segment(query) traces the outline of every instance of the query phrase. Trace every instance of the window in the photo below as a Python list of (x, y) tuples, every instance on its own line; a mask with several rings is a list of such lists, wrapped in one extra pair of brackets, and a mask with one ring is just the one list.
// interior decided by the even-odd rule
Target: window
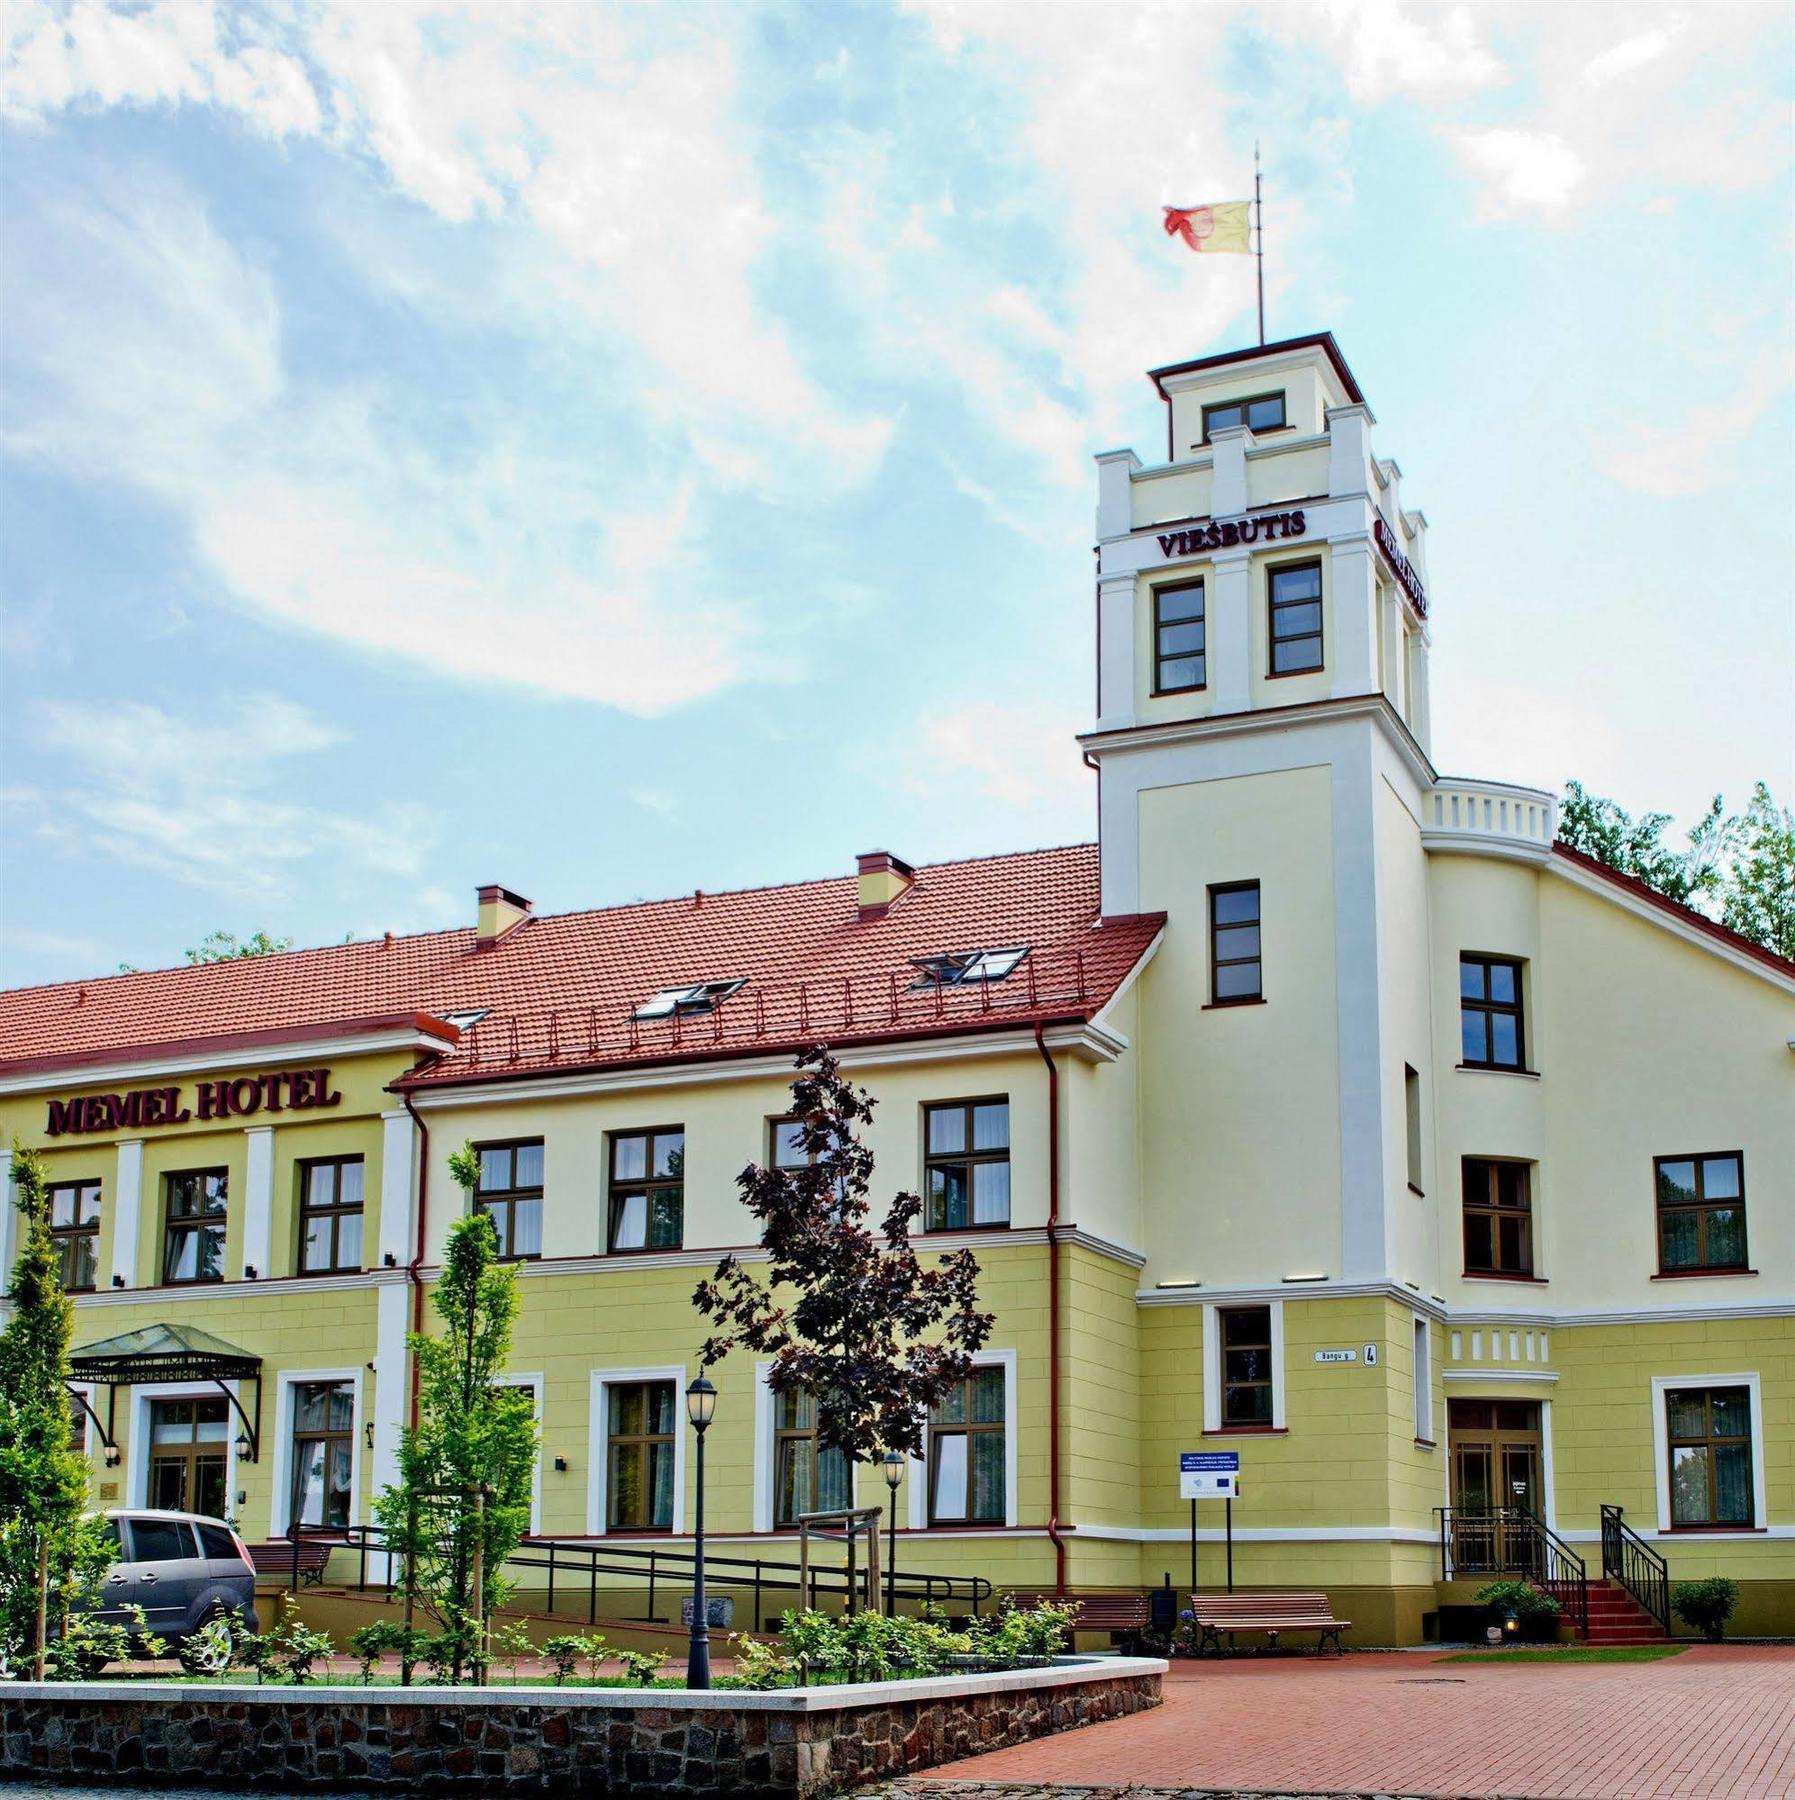
[(1220, 1309), (1219, 1330), (1222, 1361), (1221, 1380), (1221, 1422), (1224, 1427), (1273, 1425), (1272, 1326), (1269, 1306)]
[(676, 1385), (670, 1381), (649, 1381), (607, 1387), (607, 1528), (614, 1531), (671, 1530), (675, 1455), (674, 1415)]
[(1654, 1162), (1661, 1272), (1666, 1274), (1707, 1269), (1744, 1269), (1747, 1265), (1742, 1154), (1734, 1153), (1656, 1158)]
[(1263, 999), (1262, 980), (1259, 882), (1249, 882), (1209, 888), (1212, 1005), (1219, 1005)]
[(802, 1390), (786, 1390), (774, 1393), (774, 1525), (795, 1526), (801, 1513), (840, 1510), (852, 1505), (851, 1469), (841, 1449), (819, 1447), (816, 1436), (816, 1405), (812, 1395)]
[(1422, 1127), (1420, 1077), (1414, 1067), (1404, 1064), (1404, 1088), (1408, 1185), (1418, 1194), (1423, 1193), (1422, 1174)]
[(1530, 1276), (1534, 1274), (1531, 1237), (1530, 1165), (1524, 1162), (1466, 1157), (1462, 1164), (1464, 1271), (1467, 1275)]
[(917, 987), (957, 985), (1000, 981), (1009, 975), (1028, 954), (1028, 946), (1001, 949), (954, 952), (911, 959), (921, 972)]
[(449, 1012), (442, 1015), (444, 1020), (464, 1033), (490, 1015), (490, 1008), (474, 1008)]
[(295, 1384), (291, 1486), (289, 1521), (294, 1524), (343, 1528), (349, 1524), (352, 1492), (354, 1385), (346, 1380)]
[(1743, 1387), (1671, 1389), (1666, 1394), (1671, 1523), (1673, 1527), (1728, 1526), (1751, 1528), (1754, 1524), (1750, 1389)]
[(925, 1109), (925, 1230), (940, 1231), (1007, 1225), (1010, 1219), (1009, 1116), (1006, 1098), (929, 1105)]
[(1239, 400), (1205, 406), (1202, 414), (1204, 443), (1210, 442), (1213, 432), (1245, 425), (1256, 433), (1284, 428), (1287, 424), (1285, 394), (1281, 391)]
[(223, 1517), (227, 1495), (227, 1438), (229, 1430), (228, 1401), (221, 1395), (212, 1397), (162, 1399), (150, 1401), (150, 1449), (146, 1504), (155, 1509)]
[(300, 1191), (299, 1269), (303, 1274), (362, 1268), (363, 1191), (364, 1164), (360, 1156), (301, 1162), (299, 1169)]
[(479, 1177), (474, 1199), (475, 1210), (492, 1218), (497, 1232), (500, 1257), (508, 1259), (531, 1259), (540, 1256), (544, 1157), (543, 1140), (479, 1146)]
[(1414, 1435), (1417, 1443), (1433, 1443), (1433, 1411), (1430, 1328), (1425, 1318), (1415, 1314), (1413, 1318), (1413, 1377)]
[(138, 1517), (128, 1521), (131, 1540), (131, 1560), (140, 1563), (153, 1563), (189, 1560), (195, 1556), (194, 1539), (191, 1526), (183, 1521)]
[(945, 1396), (931, 1415), (928, 1450), (929, 1486), (929, 1519), (931, 1524), (1004, 1524), (1007, 1519), (1005, 1370), (1000, 1366), (980, 1367)]
[(1460, 955), (1461, 1061), (1467, 1067), (1520, 1069), (1525, 1065), (1520, 962), (1516, 959), (1466, 953)]
[(813, 1159), (801, 1142), (802, 1122), (794, 1116), (772, 1119), (769, 1124), (771, 1166), (780, 1170), (796, 1170), (810, 1166)]
[(1277, 676), (1321, 670), (1323, 665), (1321, 566), (1318, 561), (1277, 567), (1270, 571), (1270, 675)]
[(743, 979), (690, 983), (661, 990), (636, 1008), (635, 1016), (639, 1021), (709, 1013), (722, 1000), (736, 992), (745, 984)]
[(610, 1221), (609, 1247), (613, 1251), (680, 1249), (683, 1239), (683, 1185), (684, 1127), (677, 1126), (655, 1130), (611, 1135), (609, 1189)]
[(220, 1169), (168, 1175), (166, 1187), (166, 1214), (163, 1277), (164, 1283), (198, 1283), (222, 1281), (225, 1249), (228, 1171)]
[(1155, 625), (1155, 694), (1203, 689), (1206, 685), (1205, 585), (1201, 579), (1158, 588), (1154, 591)]
[(51, 1233), (61, 1256), (61, 1280), (65, 1292), (92, 1291), (96, 1286), (101, 1185), (98, 1181), (51, 1184), (48, 1189)]

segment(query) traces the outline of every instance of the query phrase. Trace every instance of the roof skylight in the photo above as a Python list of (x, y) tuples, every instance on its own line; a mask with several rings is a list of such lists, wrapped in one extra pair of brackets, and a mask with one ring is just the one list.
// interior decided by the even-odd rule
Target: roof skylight
[(461, 1031), (465, 1031), (488, 1016), (490, 1008), (474, 1008), (449, 1012), (440, 1015), (445, 1021)]
[(735, 979), (692, 983), (660, 990), (636, 1008), (634, 1016), (640, 1021), (708, 1013), (722, 1000), (733, 994), (744, 985), (744, 979)]
[(1001, 981), (1011, 974), (1028, 954), (1030, 947), (1025, 945), (1000, 949), (953, 952), (911, 959), (923, 974), (918, 986), (953, 985)]

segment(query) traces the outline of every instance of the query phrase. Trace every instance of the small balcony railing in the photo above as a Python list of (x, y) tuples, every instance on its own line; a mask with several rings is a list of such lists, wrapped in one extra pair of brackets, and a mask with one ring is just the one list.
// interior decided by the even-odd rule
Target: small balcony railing
[(1549, 857), (1557, 831), (1557, 801), (1545, 791), (1486, 781), (1443, 778), (1422, 798), (1422, 842), (1427, 849), (1507, 856), (1537, 862)]

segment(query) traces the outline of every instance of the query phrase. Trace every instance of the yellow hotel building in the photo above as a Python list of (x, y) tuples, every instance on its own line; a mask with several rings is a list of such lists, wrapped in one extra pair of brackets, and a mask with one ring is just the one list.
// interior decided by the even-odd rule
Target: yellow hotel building
[[(0, 1128), (47, 1153), (75, 1310), (96, 1502), (230, 1510), (252, 1541), (304, 1524), (365, 1524), (412, 1402), (406, 1339), (462, 1200), (446, 1158), (467, 1139), (483, 1148), (480, 1195), (524, 1277), (512, 1377), (532, 1389), (543, 1429), (535, 1529), (554, 1539), (683, 1541), (694, 1501), (679, 1392), (698, 1369), (694, 1282), (746, 1234), (733, 1178), (748, 1161), (776, 1156), (793, 1052), (826, 1040), (875, 1096), (879, 1192), (920, 1189), (931, 1246), (975, 1248), (996, 1330), (966, 1393), (940, 1413), (899, 1494), (898, 1564), (1030, 1587), (1186, 1586), (1193, 1511), (1179, 1491), (1182, 1452), (1239, 1452), (1232, 1532), (1236, 1584), (1324, 1589), (1360, 1642), (1417, 1642), (1497, 1568), (1586, 1569), (1596, 1629), (1625, 1622), (1599, 1599), (1618, 1543), (1681, 1579), (1724, 1572), (1742, 1585), (1736, 1632), (1795, 1629), (1795, 967), (1556, 844), (1552, 795), (1433, 768), (1426, 530), (1333, 338), (1320, 335), (1155, 370), (1169, 425), (1165, 461), (1098, 457), (1095, 721), (1079, 742), (1100, 787), (1099, 843), (919, 868), (877, 851), (828, 880), (546, 917), (504, 887), (484, 888), (470, 928), (0, 994)], [(720, 1368), (706, 1512), (722, 1547), (788, 1555), (794, 1514), (847, 1499), (847, 1481), (742, 1357)], [(1196, 1508), (1201, 1584), (1221, 1584), (1222, 1505)], [(885, 1501), (879, 1472), (859, 1471), (860, 1500)]]

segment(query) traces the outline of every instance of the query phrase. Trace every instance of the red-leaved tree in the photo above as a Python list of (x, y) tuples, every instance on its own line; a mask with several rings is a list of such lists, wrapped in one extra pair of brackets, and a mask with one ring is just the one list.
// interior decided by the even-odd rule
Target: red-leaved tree
[(971, 1371), (973, 1355), (987, 1342), (994, 1320), (976, 1307), (977, 1260), (965, 1249), (923, 1266), (909, 1235), (922, 1207), (917, 1194), (898, 1193), (876, 1233), (868, 1223), (874, 1158), (857, 1133), (872, 1118), (874, 1099), (845, 1080), (825, 1047), (803, 1053), (791, 1088), (799, 1142), (810, 1159), (807, 1166), (780, 1169), (751, 1165), (737, 1178), (744, 1204), (760, 1224), (760, 1241), (770, 1256), (764, 1280), (730, 1253), (695, 1291), (694, 1304), (718, 1329), (702, 1349), (707, 1368), (738, 1347), (772, 1359), (767, 1381), (774, 1391), (803, 1390), (814, 1397), (819, 1445), (841, 1450), (851, 1462), (874, 1462), (890, 1449), (920, 1456), (928, 1412)]

